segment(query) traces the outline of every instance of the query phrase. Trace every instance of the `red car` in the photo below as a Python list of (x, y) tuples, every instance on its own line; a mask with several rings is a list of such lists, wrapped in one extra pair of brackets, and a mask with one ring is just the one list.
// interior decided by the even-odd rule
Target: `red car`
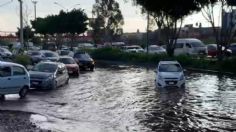
[(59, 62), (64, 63), (65, 64), (68, 71), (69, 75), (72, 75), (79, 76), (80, 73), (79, 66), (72, 57), (66, 56), (62, 56), (64, 57), (60, 57)]
[[(207, 47), (208, 52), (208, 56), (215, 57), (217, 56), (217, 44), (208, 44)], [(224, 45), (222, 48), (222, 50), (224, 55), (227, 56), (231, 56), (232, 52), (233, 51), (229, 49), (225, 49)]]

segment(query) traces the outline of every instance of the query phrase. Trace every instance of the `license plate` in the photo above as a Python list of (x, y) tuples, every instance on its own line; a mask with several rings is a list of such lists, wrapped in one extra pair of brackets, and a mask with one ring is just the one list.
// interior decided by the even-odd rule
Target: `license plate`
[(169, 82), (170, 85), (174, 85), (174, 82)]
[(74, 72), (72, 71), (68, 71), (70, 74)]
[(38, 82), (32, 82), (33, 85), (38, 85), (40, 83)]

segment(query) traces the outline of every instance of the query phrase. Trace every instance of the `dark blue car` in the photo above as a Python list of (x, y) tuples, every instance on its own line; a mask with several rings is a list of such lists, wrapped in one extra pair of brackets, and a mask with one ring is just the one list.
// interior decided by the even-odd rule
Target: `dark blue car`
[(236, 55), (236, 43), (234, 43), (230, 45), (229, 48), (231, 51), (232, 49), (232, 55)]

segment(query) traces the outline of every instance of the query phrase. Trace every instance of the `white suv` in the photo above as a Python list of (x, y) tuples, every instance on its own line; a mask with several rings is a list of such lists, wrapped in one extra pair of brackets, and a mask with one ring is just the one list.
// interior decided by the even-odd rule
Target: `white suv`
[(29, 74), (25, 68), (24, 67), (24, 66), (18, 64), (7, 62), (1, 62), (0, 60), (0, 99), (4, 99), (6, 94), (19, 94), (21, 98), (24, 98), (26, 95), (30, 87), (30, 79)]
[(182, 88), (180, 87), (185, 87), (185, 79), (182, 67), (181, 66), (178, 61), (160, 61), (158, 65), (158, 67), (156, 73), (156, 78), (155, 83), (157, 88), (175, 87)]

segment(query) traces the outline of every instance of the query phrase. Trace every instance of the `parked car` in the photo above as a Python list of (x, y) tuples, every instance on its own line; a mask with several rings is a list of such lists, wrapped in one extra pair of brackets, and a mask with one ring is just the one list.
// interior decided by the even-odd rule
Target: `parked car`
[(45, 58), (45, 57), (43, 53), (39, 51), (28, 51), (27, 54), (31, 59), (32, 64), (34, 64), (39, 62), (46, 59)]
[(36, 64), (30, 72), (29, 71), (30, 76), (30, 80), (31, 86), (32, 88), (45, 89), (54, 89), (58, 87), (69, 83), (69, 77), (68, 72), (65, 65), (61, 63), (55, 62), (41, 62), (37, 64)]
[(64, 57), (60, 57), (59, 62), (63, 63), (64, 64), (65, 64), (69, 74), (72, 75), (74, 75), (79, 76), (80, 72), (79, 70), (79, 66), (72, 57), (66, 56), (62, 56)]
[(59, 60), (59, 55), (55, 52), (50, 51), (46, 50), (42, 50), (41, 53), (43, 54), (44, 58), (44, 60), (49, 60), (55, 62)]
[[(152, 54), (167, 54), (166, 50), (162, 47), (160, 46), (154, 45), (150, 45), (149, 48), (149, 53)], [(148, 50), (146, 49), (145, 49), (146, 51)]]
[(0, 56), (3, 58), (11, 58), (12, 56), (12, 54), (8, 49), (4, 48), (0, 48)]
[(4, 95), (11, 94), (19, 94), (20, 98), (24, 98), (27, 94), (30, 87), (30, 79), (29, 74), (25, 68), (24, 67), (24, 66), (18, 64), (7, 62), (0, 62), (0, 98), (3, 99), (4, 99)]
[(74, 58), (75, 60), (79, 66), (81, 70), (86, 70), (88, 68), (91, 70), (89, 71), (94, 71), (95, 63), (93, 59), (92, 59), (88, 53), (84, 52), (78, 52), (74, 54)]
[(199, 54), (207, 55), (207, 48), (200, 40), (192, 38), (188, 38), (190, 39), (177, 39), (176, 45), (175, 46), (174, 55), (201, 55)]
[(232, 55), (236, 55), (236, 43), (231, 43), (233, 44), (230, 44), (229, 48), (232, 52)]
[[(217, 51), (218, 53), (217, 48), (217, 44), (208, 44), (207, 47), (208, 52), (208, 56), (215, 57), (217, 56)], [(222, 47), (223, 55), (224, 55), (228, 57), (232, 55), (232, 50), (228, 49), (227, 50), (224, 46)]]
[(58, 52), (60, 56), (68, 56), (73, 57), (74, 56), (74, 52), (73, 52), (69, 50), (59, 50)]
[(185, 78), (182, 67), (181, 66), (178, 61), (160, 61), (157, 68), (156, 73), (156, 81), (155, 79), (156, 87), (158, 88), (162, 88), (175, 87), (180, 88), (185, 87)]
[(131, 45), (133, 46), (124, 46), (122, 47), (123, 51), (131, 53), (143, 53), (144, 51), (144, 50), (141, 46), (135, 45)]

